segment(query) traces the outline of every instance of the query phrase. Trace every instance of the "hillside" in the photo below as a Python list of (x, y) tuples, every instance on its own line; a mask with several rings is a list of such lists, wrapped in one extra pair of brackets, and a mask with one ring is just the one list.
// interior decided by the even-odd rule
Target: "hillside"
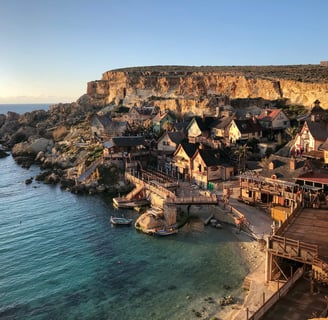
[(284, 100), (288, 103), (311, 107), (316, 99), (320, 100), (322, 108), (328, 108), (328, 68), (318, 65), (296, 65), (292, 66), (221, 66), (203, 66), (199, 67), (189, 66), (155, 66), (118, 69), (104, 72), (100, 80), (88, 82), (87, 95), (92, 101), (104, 104), (116, 103), (128, 106), (139, 105), (145, 102), (158, 105), (162, 109), (168, 108), (182, 113), (191, 112), (195, 113), (212, 112), (220, 103), (224, 103), (228, 100), (241, 99), (262, 99), (266, 101)]

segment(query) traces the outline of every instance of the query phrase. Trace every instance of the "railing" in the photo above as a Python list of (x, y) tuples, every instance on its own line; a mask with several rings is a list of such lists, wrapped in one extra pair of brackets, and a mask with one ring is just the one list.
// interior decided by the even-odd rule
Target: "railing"
[(299, 268), (286, 283), (284, 283), (282, 287), (278, 289), (278, 291), (273, 294), (254, 314), (250, 317), (248, 317), (248, 308), (247, 311), (247, 320), (258, 320), (262, 318), (265, 314), (268, 311), (286, 294), (295, 283), (295, 282), (301, 278), (304, 272), (303, 268)]
[(269, 240), (269, 246), (268, 250), (272, 252), (273, 254), (277, 255), (298, 261), (305, 263), (309, 263), (314, 264), (318, 259), (318, 245), (304, 242), (276, 235), (272, 235)]

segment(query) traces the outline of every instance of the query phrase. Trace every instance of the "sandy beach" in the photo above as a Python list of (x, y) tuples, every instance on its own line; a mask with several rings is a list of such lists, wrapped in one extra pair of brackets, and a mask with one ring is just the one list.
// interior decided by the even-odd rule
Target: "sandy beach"
[(274, 293), (273, 288), (265, 283), (265, 251), (259, 242), (250, 237), (249, 235), (243, 232), (237, 233), (233, 231), (238, 239), (244, 260), (249, 269), (249, 273), (246, 278), (245, 287), (248, 286), (249, 288), (244, 288), (243, 297), (237, 299), (236, 303), (223, 307), (214, 315), (209, 319), (236, 320), (243, 320), (247, 319), (247, 307), (250, 317), (262, 304), (264, 296), (266, 300)]

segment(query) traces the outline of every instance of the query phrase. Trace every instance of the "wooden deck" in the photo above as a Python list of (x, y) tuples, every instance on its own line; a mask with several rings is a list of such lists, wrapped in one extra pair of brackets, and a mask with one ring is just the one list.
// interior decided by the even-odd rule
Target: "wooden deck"
[(304, 208), (300, 213), (286, 228), (283, 235), (284, 237), (292, 239), (297, 240), (311, 244), (317, 244), (319, 251), (319, 257), (328, 263), (328, 209), (314, 209)]

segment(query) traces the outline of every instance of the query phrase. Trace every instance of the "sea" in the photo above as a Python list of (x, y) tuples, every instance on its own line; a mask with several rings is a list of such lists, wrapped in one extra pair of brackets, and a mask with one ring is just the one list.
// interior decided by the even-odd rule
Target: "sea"
[[(232, 294), (242, 299), (243, 293), (241, 287), (248, 270), (243, 260), (240, 246), (232, 230), (224, 226), (221, 230), (205, 225), (196, 218), (187, 223), (176, 235), (158, 238), (138, 232), (133, 226), (127, 227), (112, 226), (109, 221), (110, 215), (123, 216), (135, 219), (140, 215), (134, 210), (116, 209), (112, 206), (112, 199), (105, 195), (75, 195), (56, 186), (43, 184), (33, 180), (32, 184), (25, 184), (25, 180), (36, 176), (41, 170), (36, 166), (24, 169), (17, 165), (10, 155), (0, 160), (0, 319), (109, 319), (113, 320), (164, 319), (209, 319), (220, 307), (216, 302), (224, 296)], [(18, 109), (26, 111), (26, 105)]]

